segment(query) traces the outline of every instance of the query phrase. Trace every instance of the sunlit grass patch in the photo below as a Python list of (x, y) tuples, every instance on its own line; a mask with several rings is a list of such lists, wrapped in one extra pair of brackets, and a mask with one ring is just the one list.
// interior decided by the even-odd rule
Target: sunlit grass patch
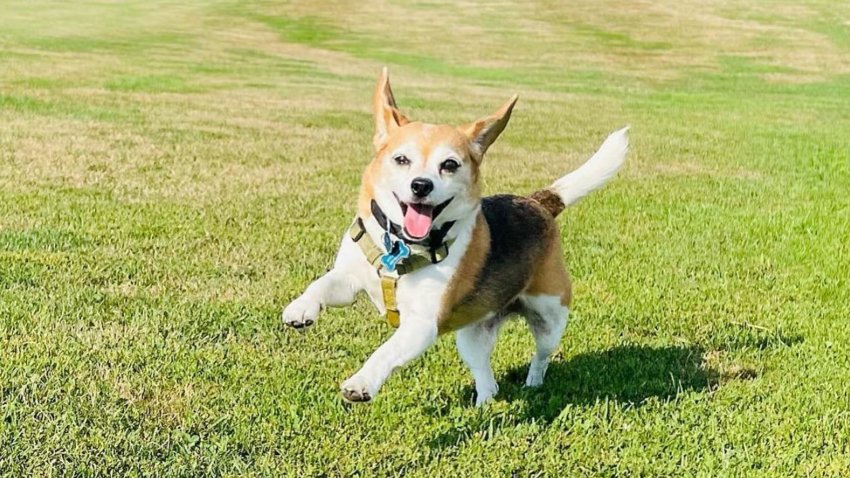
[[(502, 2), (223, 2), (8, 2), (0, 16), (0, 475), (240, 476), (840, 476), (848, 467), (848, 277), (848, 105), (847, 6), (836, 2)], [(520, 97), (513, 119), (481, 167), (484, 192), (531, 193), (584, 161), (610, 131), (630, 123), (632, 143), (627, 167), (613, 182), (559, 217), (564, 253), (576, 286), (570, 325), (542, 389), (528, 390), (521, 385), (534, 344), (523, 323), (507, 323), (492, 360), (501, 390), (493, 404), (473, 408), (471, 379), (447, 336), (417, 362), (394, 374), (373, 404), (348, 408), (339, 399), (338, 387), (392, 332), (363, 298), (350, 309), (327, 309), (310, 332), (295, 333), (280, 326), (279, 310), (331, 265), (341, 236), (350, 224), (361, 174), (372, 153), (371, 99), (375, 76), (387, 63), (399, 106), (414, 119), (460, 124), (490, 112), (516, 92)]]

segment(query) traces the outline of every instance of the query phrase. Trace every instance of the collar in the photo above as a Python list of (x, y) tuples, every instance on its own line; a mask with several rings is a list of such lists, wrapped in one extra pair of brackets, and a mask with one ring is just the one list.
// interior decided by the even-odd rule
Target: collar
[[(395, 270), (399, 276), (410, 273), (428, 265), (440, 263), (448, 256), (450, 247), (454, 240), (442, 241), (450, 228), (444, 225), (439, 234), (440, 242), (429, 242), (428, 246), (410, 248), (409, 255), (396, 265)], [(358, 245), (368, 261), (380, 276), (385, 276), (390, 274), (380, 260), (388, 253), (378, 246), (368, 233), (361, 217), (357, 217), (349, 230), (349, 236)], [(429, 238), (436, 237), (429, 234)]]

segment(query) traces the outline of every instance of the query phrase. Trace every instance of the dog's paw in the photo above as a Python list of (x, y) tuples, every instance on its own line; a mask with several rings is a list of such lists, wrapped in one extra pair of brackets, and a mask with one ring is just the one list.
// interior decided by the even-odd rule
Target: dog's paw
[(547, 368), (548, 364), (547, 362), (542, 363), (537, 363), (533, 361), (530, 366), (529, 369), (525, 384), (526, 387), (531, 387), (533, 388), (542, 386)]
[(341, 386), (341, 393), (346, 402), (353, 403), (370, 402), (375, 395), (375, 391), (370, 391), (370, 387), (366, 380), (355, 375), (344, 382)]
[(475, 405), (479, 407), (492, 400), (498, 392), (498, 386), (495, 382), (486, 386), (476, 387), (475, 398)]
[(297, 329), (301, 329), (313, 325), (317, 319), (321, 309), (320, 303), (306, 298), (302, 296), (291, 303), (283, 310), (282, 317), (284, 323)]
[(542, 374), (536, 373), (529, 373), (526, 379), (525, 386), (527, 387), (534, 388), (542, 386), (544, 378)]

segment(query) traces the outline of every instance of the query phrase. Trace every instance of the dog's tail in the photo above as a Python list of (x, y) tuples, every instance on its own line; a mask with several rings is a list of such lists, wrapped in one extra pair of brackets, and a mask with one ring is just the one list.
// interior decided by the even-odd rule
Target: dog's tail
[(576, 170), (560, 178), (547, 188), (533, 193), (530, 197), (538, 202), (555, 217), (565, 208), (577, 202), (587, 194), (602, 186), (613, 177), (624, 163), (629, 148), (628, 135), (628, 126), (609, 135), (597, 152), (587, 161)]

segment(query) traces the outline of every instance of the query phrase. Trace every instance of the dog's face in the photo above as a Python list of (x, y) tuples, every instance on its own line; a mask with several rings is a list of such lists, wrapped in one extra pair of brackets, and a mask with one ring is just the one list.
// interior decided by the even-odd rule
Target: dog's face
[(360, 205), (361, 214), (367, 214), (372, 198), (390, 220), (403, 226), (403, 232), (407, 239), (416, 241), (426, 238), (430, 232), (448, 221), (454, 221), (467, 217), (474, 212), (480, 202), (480, 193), (478, 184), (479, 168), (485, 152), (506, 126), (517, 97), (514, 97), (492, 115), (459, 127), (412, 122), (399, 112), (393, 97), (385, 68), (377, 84), (374, 101), (375, 113), (375, 156), (364, 174)]

